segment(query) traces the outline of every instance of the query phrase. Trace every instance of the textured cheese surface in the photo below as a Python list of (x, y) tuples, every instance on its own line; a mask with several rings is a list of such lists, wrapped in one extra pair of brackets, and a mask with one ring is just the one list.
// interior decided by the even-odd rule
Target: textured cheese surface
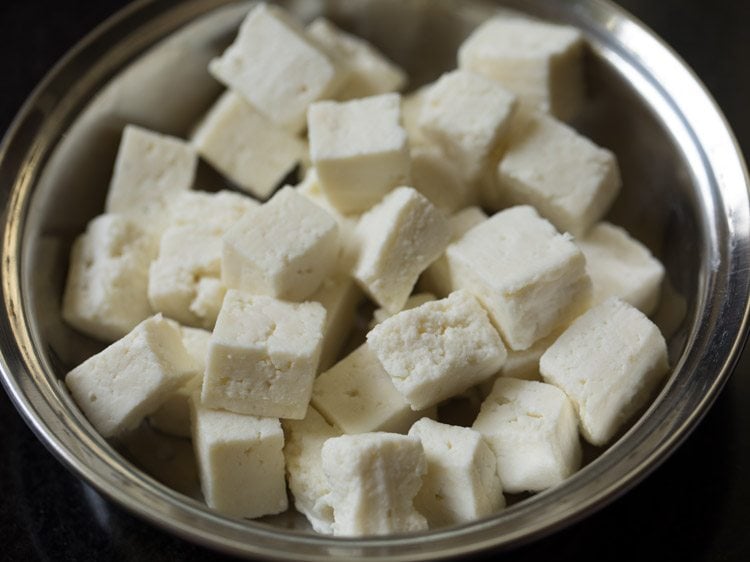
[(516, 350), (528, 349), (537, 341), (568, 323), (587, 307), (590, 299), (591, 283), (585, 269), (585, 258), (568, 236), (559, 234), (549, 222), (541, 218), (531, 206), (519, 206), (501, 212), (468, 231), (462, 238), (449, 246), (446, 253), (450, 267), (451, 279), (455, 286), (469, 291), (476, 296), (487, 310), (509, 347)]
[(187, 191), (176, 194), (169, 204), (169, 226), (180, 226), (197, 225), (222, 234), (245, 214), (249, 210), (258, 207), (258, 202), (250, 197), (228, 190), (222, 190), (214, 193), (201, 191)]
[(263, 205), (246, 213), (223, 237), (222, 252), (222, 279), (227, 287), (290, 300), (303, 300), (316, 291), (326, 276), (335, 268), (339, 255), (339, 236), (337, 222), (324, 210), (291, 187), (286, 187), (275, 194), (273, 198)]
[(415, 410), (423, 409), (458, 394), (490, 377), (499, 370), (506, 358), (507, 352), (499, 335), (490, 322), (486, 312), (471, 295), (463, 291), (456, 291), (447, 298), (426, 303), (414, 309), (403, 311), (377, 325), (367, 336), (368, 345), (392, 379), (395, 386)]
[(577, 419), (573, 407), (563, 392), (554, 386), (539, 382), (500, 377), (482, 406), (473, 428), (482, 434), (496, 456), (498, 472), (504, 491), (510, 493), (529, 491), (540, 491), (560, 483), (580, 467), (581, 455)]
[(436, 527), (469, 522), (493, 514), (504, 507), (505, 501), (497, 472), (496, 457), (479, 432), (468, 428), (449, 425), (424, 418), (416, 422), (409, 431), (409, 436), (419, 438), (425, 451), (427, 469), (422, 486), (415, 500), (416, 509), (425, 516), (431, 529)]
[(202, 405), (196, 392), (192, 399), (192, 437), (197, 459), (203, 496), (209, 507), (228, 516), (251, 518), (283, 512), (288, 508), (283, 450), (284, 434), (278, 419), (262, 418), (209, 409)]
[(143, 321), (124, 337), (90, 358), (67, 374), (65, 382), (73, 397), (85, 415), (103, 437), (111, 437), (133, 429), (148, 415), (156, 411), (171, 394), (198, 374), (197, 366), (187, 352), (182, 342), (179, 326), (157, 314)]
[(333, 533), (338, 536), (356, 536), (379, 535), (422, 531), (427, 529), (427, 521), (414, 509), (414, 498), (422, 484), (422, 476), (426, 469), (425, 457), (420, 441), (406, 436), (389, 433), (367, 433), (355, 435), (346, 435), (326, 440), (322, 450), (322, 463), (331, 491), (330, 500), (334, 510)]
[(390, 190), (400, 185), (408, 185), (410, 159), (406, 133), (400, 124), (400, 96), (396, 94), (383, 94), (346, 102), (323, 101), (311, 105), (308, 115), (308, 123), (311, 159), (317, 171), (322, 189), (329, 201), (343, 213), (361, 213), (379, 201)]
[(310, 399), (320, 356), (326, 311), (319, 303), (309, 302), (297, 304), (260, 296), (228, 290), (210, 340), (206, 370), (202, 390), (202, 402), (208, 406), (251, 415), (297, 419), (304, 418)]
[(300, 25), (278, 8), (261, 3), (250, 12), (243, 22), (235, 40), (220, 57), (210, 62), (209, 69), (213, 76), (243, 97), (275, 123), (295, 133), (303, 129), (307, 108), (313, 102), (334, 93), (342, 78), (341, 72), (330, 58), (312, 42)]
[(463, 180), (461, 173), (454, 161), (447, 157), (443, 150), (436, 145), (429, 144), (425, 145), (411, 146), (411, 182), (414, 188), (424, 195), (437, 207), (448, 213), (455, 212), (465, 207), (472, 200), (473, 195), (468, 183)]
[(668, 370), (668, 360), (666, 343), (658, 328), (640, 311), (619, 299), (611, 298), (590, 310), (577, 319), (540, 358), (540, 369), (544, 380), (561, 388), (568, 396), (578, 412), (582, 435), (593, 445), (603, 445), (609, 442), (628, 419), (644, 405)]

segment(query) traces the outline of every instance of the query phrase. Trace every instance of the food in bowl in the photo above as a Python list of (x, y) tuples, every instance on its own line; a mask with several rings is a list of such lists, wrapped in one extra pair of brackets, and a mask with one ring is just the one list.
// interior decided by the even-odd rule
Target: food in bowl
[[(110, 290), (132, 289), (126, 274), (113, 283), (108, 271), (135, 252), (146, 253), (152, 240), (146, 296), (150, 308), (192, 325), (212, 329), (205, 354), (195, 353), (178, 325), (148, 311), (125, 337), (72, 371), (66, 379), (90, 420), (108, 437), (131, 429), (149, 415), (164, 419), (159, 407), (175, 398), (192, 408), (192, 433), (207, 504), (231, 516), (258, 517), (287, 509), (284, 464), (296, 505), (317, 530), (345, 536), (406, 532), (483, 517), (506, 503), (500, 492), (540, 491), (561, 482), (580, 466), (579, 418), (587, 416), (582, 435), (594, 445), (606, 444), (645, 400), (667, 370), (666, 343), (649, 319), (632, 304), (652, 307), (664, 269), (643, 247), (621, 230), (620, 245), (603, 243), (586, 256), (594, 263), (602, 255), (646, 264), (647, 273), (616, 284), (604, 274), (592, 279), (600, 304), (588, 310), (592, 283), (582, 249), (554, 226), (577, 234), (584, 243), (620, 189), (615, 157), (540, 110), (559, 107), (566, 116), (576, 104), (571, 75), (580, 77), (580, 37), (570, 28), (547, 36), (553, 25), (524, 22), (523, 30), (540, 33), (529, 66), (551, 68), (547, 96), (507, 90), (495, 80), (510, 46), (495, 44), (485, 25), (466, 42), (464, 51), (492, 64), (446, 74), (420, 95), (415, 134), (400, 125), (400, 96), (363, 87), (346, 87), (358, 69), (340, 62), (335, 45), (376, 58), (394, 76), (402, 75), (365, 44), (345, 35), (325, 48), (279, 10), (260, 5), (246, 18), (237, 41), (210, 68), (230, 88), (198, 128), (198, 153), (210, 153), (215, 138), (222, 148), (206, 159), (250, 194), (268, 195), (299, 158), (301, 115), (307, 110), (312, 170), (299, 188), (284, 187), (261, 206), (237, 196), (234, 219), (176, 218), (171, 200), (188, 197), (196, 155), (191, 146), (133, 128), (125, 132), (142, 142), (122, 142), (107, 211), (126, 224), (108, 231), (103, 245), (74, 260), (70, 273), (90, 280), (69, 283), (67, 291), (88, 291), (104, 282), (104, 308)], [(449, 218), (419, 190), (406, 186), (411, 159), (406, 139), (412, 136), (433, 152), (435, 166), (447, 166), (464, 199), (454, 211), (478, 201), (491, 210), (514, 204), (486, 219), (475, 208), (467, 225), (462, 214)], [(354, 386), (345, 395), (364, 404), (376, 393), (390, 393), (389, 406), (402, 402), (395, 419), (371, 420), (365, 431), (340, 437), (343, 423), (333, 423), (336, 400), (326, 402), (315, 386), (339, 372), (352, 380), (364, 371), (367, 384), (377, 379), (375, 392)], [(344, 339), (327, 337), (354, 324), (354, 283), (391, 316), (374, 327), (361, 347), (315, 378), (323, 351), (333, 358)], [(501, 371), (471, 430), (425, 420), (440, 415), (439, 404), (485, 383)], [(112, 424), (104, 425), (93, 411), (112, 413), (106, 397), (123, 406), (119, 386), (144, 374), (140, 363), (147, 354), (156, 378)], [(228, 114), (253, 125), (234, 134), (269, 130), (281, 140), (279, 150), (222, 138), (220, 123), (233, 123)], [(277, 50), (270, 82), (259, 89), (248, 88), (243, 76), (253, 77), (270, 63), (247, 57), (244, 44)], [(402, 311), (420, 276), (428, 270), (439, 299)], [(158, 298), (153, 276), (163, 261), (171, 261), (177, 279), (174, 298)], [(600, 370), (584, 371), (592, 357), (597, 367), (611, 362), (628, 366), (614, 387), (600, 381)], [(262, 151), (263, 181), (257, 182), (236, 161), (244, 152)], [(544, 382), (509, 378), (502, 365), (523, 356), (527, 378), (540, 365)], [(454, 490), (436, 475), (449, 471), (454, 439), (458, 444), (461, 486)], [(460, 490), (469, 488), (494, 501), (471, 507)], [(103, 381), (99, 364), (116, 364), (113, 381)], [(219, 195), (202, 195), (206, 213), (219, 206)], [(344, 100), (322, 101), (340, 87)], [(143, 288), (143, 258), (138, 259), (138, 286)], [(188, 392), (203, 374), (202, 394)], [(93, 323), (90, 335), (112, 337)], [(352, 90), (372, 96), (349, 100)], [(291, 448), (283, 449), (282, 424)], [(272, 154), (284, 160), (265, 167)], [(372, 512), (355, 521), (364, 505)], [(326, 23), (327, 34), (342, 33)], [(601, 340), (618, 342), (602, 349)], [(327, 290), (326, 303), (315, 297)]]

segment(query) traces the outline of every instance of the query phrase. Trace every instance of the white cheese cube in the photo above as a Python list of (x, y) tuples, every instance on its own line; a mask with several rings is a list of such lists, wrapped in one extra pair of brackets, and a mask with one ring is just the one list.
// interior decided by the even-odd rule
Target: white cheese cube
[(287, 186), (275, 194), (269, 202), (249, 212), (229, 229), (223, 238), (222, 253), (222, 279), (227, 287), (258, 294), (263, 294), (290, 300), (303, 300), (316, 291), (325, 277), (334, 267), (339, 256), (339, 237), (337, 222), (317, 205)]
[(401, 103), (401, 107), (402, 125), (407, 133), (409, 144), (412, 148), (432, 144), (424, 135), (419, 124), (419, 120), (429, 86), (422, 87), (415, 91), (409, 93), (402, 96)]
[[(418, 293), (410, 296), (407, 300), (402, 310), (407, 310), (415, 308), (427, 302), (435, 300), (435, 296), (430, 293)], [(370, 325), (370, 329), (386, 320), (395, 314), (383, 308), (378, 308), (373, 313), (373, 317)]]
[(425, 145), (411, 147), (411, 175), (413, 187), (425, 196), (437, 207), (449, 213), (464, 208), (473, 196), (467, 183), (463, 180), (460, 172), (451, 159), (446, 156), (442, 149), (435, 145)]
[(568, 396), (578, 412), (582, 434), (592, 445), (603, 445), (610, 441), (629, 418), (645, 405), (652, 392), (668, 371), (668, 360), (666, 343), (658, 328), (641, 311), (618, 299), (612, 297), (579, 317), (540, 358), (540, 369), (544, 380), (561, 388)]
[(418, 123), (424, 135), (442, 148), (448, 157), (456, 162), (465, 181), (471, 183), (480, 179), (494, 164), (502, 146), (516, 107), (516, 97), (494, 81), (466, 71), (456, 70), (443, 75), (427, 92)]
[(466, 289), (477, 297), (487, 310), (509, 347), (515, 350), (527, 349), (540, 339), (567, 324), (589, 305), (591, 283), (585, 269), (585, 258), (568, 236), (559, 234), (549, 222), (541, 218), (534, 209), (528, 206), (519, 206), (501, 212), (470, 230), (460, 239), (448, 247), (446, 253), (450, 267), (451, 282), (457, 287)]
[(400, 90), (406, 84), (407, 78), (405, 72), (385, 57), (364, 40), (343, 31), (324, 18), (316, 18), (307, 28), (309, 35), (335, 60), (346, 70), (346, 77), (336, 96), (340, 100), (355, 99)]
[(498, 473), (505, 493), (517, 493), (527, 491), (537, 492), (558, 484), (575, 472), (580, 466), (581, 452), (576, 415), (572, 405), (563, 392), (554, 386), (540, 382), (520, 380), (501, 376), (482, 406), (473, 428), (482, 434), (496, 456)]
[(143, 321), (124, 337), (87, 360), (66, 375), (65, 382), (79, 407), (99, 433), (104, 437), (111, 437), (133, 429), (138, 426), (145, 417), (158, 409), (171, 393), (197, 375), (197, 367), (186, 351), (182, 343), (179, 325), (157, 315)]
[(274, 122), (296, 134), (304, 127), (306, 111), (311, 103), (334, 93), (342, 78), (342, 73), (328, 56), (310, 40), (303, 28), (279, 8), (260, 3), (246, 17), (235, 40), (220, 57), (210, 61), (209, 70), (214, 77), (239, 94)]
[(256, 296), (234, 290), (228, 290), (209, 344), (207, 365), (202, 388), (202, 402), (208, 406), (251, 415), (296, 419), (304, 418), (311, 395), (320, 355), (326, 311), (319, 303), (290, 303), (263, 296)]
[(424, 418), (416, 422), (409, 431), (409, 436), (418, 438), (422, 443), (427, 463), (427, 469), (422, 486), (415, 500), (416, 509), (425, 516), (430, 528), (474, 521), (498, 511), (506, 505), (497, 471), (497, 463), (495, 455), (478, 432), (469, 428), (448, 425)]
[(461, 46), (458, 53), (459, 67), (492, 78), (517, 95), (527, 104), (566, 120), (572, 118), (579, 111), (584, 99), (584, 89), (582, 55), (583, 40), (579, 31), (571, 27), (552, 24), (528, 19), (496, 17), (480, 25)]
[(381, 431), (396, 433), (406, 433), (410, 426), (423, 415), (410, 409), (409, 404), (397, 390), (378, 360), (365, 343), (316, 379), (313, 389), (312, 404), (324, 417), (334, 423), (346, 434), (354, 434)]
[(444, 251), (449, 239), (449, 227), (445, 216), (413, 188), (401, 187), (391, 192), (377, 205), (361, 217), (356, 229), (359, 252), (352, 274), (363, 289), (383, 308), (394, 313), (402, 309), (410, 294), (420, 274)]
[(387, 433), (368, 433), (330, 438), (322, 447), (322, 462), (331, 492), (329, 498), (334, 511), (333, 534), (339, 536), (356, 536), (379, 535), (422, 531), (427, 529), (427, 523), (424, 517), (415, 510), (413, 502), (422, 484), (421, 478), (426, 469), (425, 456), (419, 440), (402, 435)]
[(127, 125), (123, 132), (105, 205), (106, 212), (124, 214), (141, 223), (145, 228), (160, 230), (163, 225), (171, 199), (178, 194), (191, 188), (193, 183), (197, 164), (197, 156), (193, 148), (187, 143), (177, 138), (157, 133), (132, 125)]
[(588, 272), (591, 278), (593, 287), (593, 306), (611, 297), (618, 297), (640, 310), (647, 315), (652, 315), (658, 304), (665, 272), (664, 267), (650, 252), (646, 247), (628, 234), (625, 229), (605, 222), (596, 225), (583, 237), (576, 241), (586, 259)]
[(196, 364), (197, 375), (184, 385), (175, 390), (154, 413), (149, 416), (149, 422), (151, 426), (163, 433), (180, 437), (190, 437), (191, 433), (190, 418), (190, 401), (193, 393), (200, 390), (205, 370), (206, 358), (209, 340), (211, 333), (205, 330), (181, 326), (180, 331), (183, 344), (188, 354)]
[(257, 201), (245, 195), (227, 190), (222, 190), (214, 193), (199, 191), (188, 191), (177, 194), (169, 204), (169, 226), (175, 226), (198, 225), (223, 234), (249, 210), (259, 206)]
[[(419, 286), (424, 290), (441, 297), (447, 296), (457, 288), (453, 282), (449, 263), (447, 257), (444, 252), (440, 257), (431, 264), (422, 274), (419, 281)], [(456, 242), (469, 230), (487, 219), (487, 215), (478, 207), (467, 207), (449, 217), (450, 243)]]
[(294, 168), (306, 149), (304, 143), (293, 134), (273, 123), (233, 91), (226, 91), (210, 110), (193, 136), (192, 141), (198, 152), (219, 171), (240, 188), (262, 199), (267, 198), (290, 171)]
[(332, 535), (334, 517), (328, 496), (330, 489), (323, 469), (321, 451), (325, 440), (342, 435), (341, 431), (326, 421), (315, 408), (309, 407), (305, 418), (301, 420), (282, 420), (285, 436), (284, 452), (289, 488), (293, 496), (295, 508), (307, 518), (316, 532)]
[(423, 409), (464, 391), (496, 373), (505, 361), (507, 352), (499, 335), (490, 322), (486, 312), (472, 296), (464, 291), (456, 291), (445, 299), (426, 303), (417, 308), (401, 312), (379, 324), (367, 336), (368, 344), (399, 391), (415, 410)]
[(209, 409), (201, 404), (197, 392), (192, 397), (192, 435), (204, 498), (208, 506), (225, 515), (237, 517), (254, 518), (285, 511), (288, 506), (286, 490), (284, 457), (283, 453), (284, 435), (278, 419), (262, 418)]
[(130, 219), (122, 215), (106, 214), (95, 218), (87, 226), (86, 232), (78, 237), (72, 247), (66, 284), (62, 306), (62, 315), (65, 321), (78, 330), (94, 338), (109, 342), (119, 339), (152, 314), (147, 295), (149, 264), (155, 252), (152, 237)]
[(505, 206), (524, 204), (533, 205), (541, 215), (548, 219), (562, 232), (568, 231), (577, 236), (582, 235), (592, 225), (604, 216), (619, 193), (621, 182), (618, 164), (613, 152), (597, 146), (571, 128), (549, 116), (538, 113), (528, 115), (524, 120), (524, 124), (514, 128), (507, 150), (497, 169), (497, 199)]
[(186, 325), (212, 329), (215, 323), (226, 289), (220, 280), (221, 272), (222, 238), (212, 228), (193, 225), (167, 228), (162, 236), (158, 258), (152, 262), (149, 269), (148, 292), (149, 301), (154, 311), (160, 312)]
[(318, 372), (326, 370), (335, 363), (355, 324), (357, 308), (364, 295), (352, 278), (345, 273), (338, 272), (323, 281), (320, 287), (308, 300), (320, 303), (326, 310), (326, 321)]
[(330, 202), (343, 213), (352, 213), (365, 211), (380, 200), (391, 189), (408, 183), (410, 160), (406, 133), (400, 124), (400, 96), (396, 94), (385, 94), (341, 103), (330, 101), (311, 104), (308, 114), (308, 122), (311, 159), (317, 171), (323, 191)]

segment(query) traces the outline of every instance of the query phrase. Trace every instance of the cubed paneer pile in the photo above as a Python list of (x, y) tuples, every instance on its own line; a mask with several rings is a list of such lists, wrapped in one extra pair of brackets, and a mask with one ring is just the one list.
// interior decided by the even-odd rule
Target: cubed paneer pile
[[(669, 370), (666, 340), (648, 316), (658, 308), (665, 267), (625, 229), (603, 221), (622, 187), (616, 155), (563, 123), (584, 107), (583, 35), (574, 28), (500, 15), (479, 26), (458, 49), (458, 67), (403, 97), (408, 74), (371, 44), (322, 18), (305, 25), (281, 8), (260, 3), (251, 9), (232, 44), (209, 64), (209, 72), (226, 88), (186, 141), (130, 124), (124, 128), (103, 214), (93, 218), (73, 244), (61, 314), (71, 327), (108, 345), (66, 375), (67, 388), (92, 426), (105, 438), (123, 438), (145, 422), (159, 432), (192, 440), (204, 500), (211, 509), (233, 517), (257, 518), (295, 508), (317, 532), (339, 536), (402, 534), (470, 522), (499, 512), (518, 493), (538, 492), (560, 484), (582, 466), (582, 439), (599, 448), (612, 443), (647, 404)], [(226, 179), (226, 186), (195, 186), (199, 157)], [(446, 412), (450, 404), (466, 404), (461, 427)], [(298, 185), (284, 184), (297, 171)]]

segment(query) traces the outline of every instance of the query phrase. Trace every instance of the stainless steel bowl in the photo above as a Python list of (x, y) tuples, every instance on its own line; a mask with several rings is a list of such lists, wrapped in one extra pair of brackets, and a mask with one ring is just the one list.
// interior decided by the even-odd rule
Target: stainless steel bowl
[[(183, 137), (220, 90), (206, 72), (206, 62), (229, 42), (249, 5), (225, 0), (144, 0), (122, 11), (75, 48), (49, 75), (26, 104), (0, 147), (0, 186), (3, 208), (2, 289), (4, 312), (0, 320), (3, 383), (28, 424), (59, 459), (109, 498), (153, 523), (193, 541), (236, 554), (284, 559), (429, 559), (518, 544), (586, 516), (628, 489), (668, 456), (703, 416), (729, 375), (743, 343), (748, 313), (750, 214), (747, 173), (735, 141), (720, 112), (697, 79), (665, 45), (619, 8), (603, 0), (512, 0), (503, 2), (290, 0), (282, 3), (306, 19), (321, 13), (375, 43), (410, 72), (415, 87), (455, 65), (455, 48), (472, 28), (500, 6), (580, 27), (588, 37), (587, 70), (590, 104), (575, 125), (599, 143), (617, 152), (626, 186), (610, 216), (645, 241), (668, 268), (668, 289), (657, 319), (668, 336), (672, 372), (650, 407), (605, 452), (591, 451), (586, 466), (562, 485), (519, 502), (500, 514), (474, 523), (420, 534), (357, 540), (334, 539), (295, 529), (286, 517), (257, 522), (229, 519), (213, 513), (197, 501), (166, 486), (122, 456), (133, 449), (104, 441), (79, 412), (60, 380), (67, 370), (99, 347), (66, 327), (59, 318), (60, 301), (71, 240), (101, 210), (122, 126), (129, 121)], [(207, 172), (200, 181), (210, 188), (218, 179)]]

